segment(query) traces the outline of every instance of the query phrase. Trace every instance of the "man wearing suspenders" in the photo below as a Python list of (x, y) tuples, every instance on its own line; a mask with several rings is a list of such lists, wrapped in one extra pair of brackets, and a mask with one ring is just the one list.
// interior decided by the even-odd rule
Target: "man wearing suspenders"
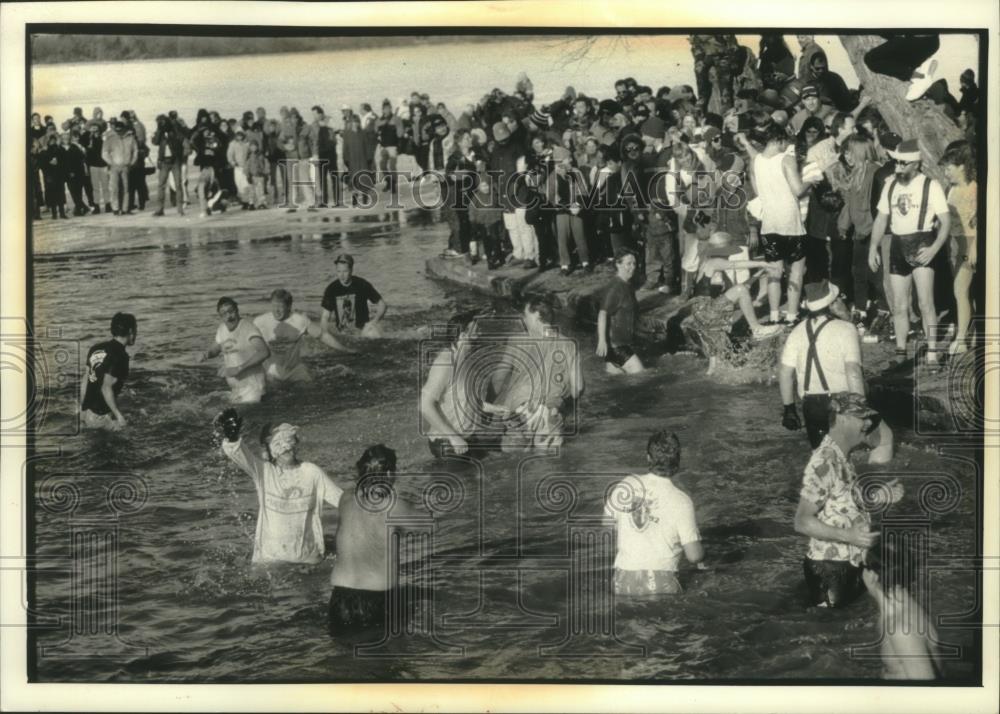
[[(802, 427), (795, 405), (795, 388), (797, 383), (807, 433), (812, 449), (818, 447), (829, 430), (830, 393), (848, 392), (864, 396), (866, 392), (861, 361), (860, 337), (840, 297), (838, 288), (825, 280), (805, 285), (805, 301), (808, 317), (797, 325), (788, 336), (780, 359), (779, 380), (784, 409), (782, 424), (791, 431)], [(892, 431), (878, 419), (864, 442), (872, 449), (869, 463), (884, 463), (892, 458)]]
[(921, 173), (921, 154), (916, 140), (902, 141), (895, 151), (888, 152), (895, 165), (895, 176), (887, 180), (878, 203), (869, 250), (869, 267), (877, 272), (880, 262), (879, 245), (887, 230), (891, 235), (889, 266), (897, 356), (906, 356), (909, 306), (911, 298), (911, 286), (915, 282), (925, 337), (928, 342), (927, 365), (938, 365), (937, 335), (937, 313), (934, 298), (934, 270), (945, 268), (942, 249), (949, 237), (950, 215), (945, 195), (940, 183)]

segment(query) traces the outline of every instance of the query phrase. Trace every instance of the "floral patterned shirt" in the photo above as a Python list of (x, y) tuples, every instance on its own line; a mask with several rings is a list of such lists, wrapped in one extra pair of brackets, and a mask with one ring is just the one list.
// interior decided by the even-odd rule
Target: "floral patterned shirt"
[[(862, 510), (853, 493), (857, 475), (851, 462), (834, 441), (827, 435), (813, 453), (805, 469), (800, 497), (816, 504), (819, 510), (815, 516), (824, 524), (840, 528), (847, 528), (856, 523), (870, 524), (869, 514)], [(845, 543), (810, 538), (807, 555), (810, 560), (849, 561), (852, 565), (860, 566), (866, 549)]]

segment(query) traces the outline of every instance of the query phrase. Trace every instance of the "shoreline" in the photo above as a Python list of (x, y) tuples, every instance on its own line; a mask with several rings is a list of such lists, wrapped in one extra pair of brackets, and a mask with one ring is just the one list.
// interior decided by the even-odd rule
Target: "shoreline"
[[(870, 403), (894, 426), (903, 425), (918, 436), (944, 436), (961, 435), (960, 415), (956, 406), (956, 371), (973, 364), (974, 360), (959, 362), (956, 368), (949, 364), (936, 374), (914, 366), (912, 359), (896, 364), (893, 343), (883, 340), (876, 343), (861, 343), (863, 367)], [(601, 293), (613, 274), (598, 268), (593, 274), (562, 276), (558, 270), (544, 271), (504, 268), (488, 272), (482, 262), (474, 266), (466, 260), (432, 257), (425, 262), (428, 277), (459, 285), (474, 291), (492, 296), (513, 299), (525, 294), (543, 294), (555, 298), (562, 316), (580, 325), (595, 326)], [(643, 342), (670, 351), (700, 351), (688, 342), (680, 325), (684, 303), (679, 297), (641, 289), (636, 293), (640, 313), (638, 332)], [(751, 368), (736, 368), (725, 376), (716, 375), (711, 378), (720, 384), (772, 383), (776, 394), (776, 363), (772, 374), (753, 373)]]

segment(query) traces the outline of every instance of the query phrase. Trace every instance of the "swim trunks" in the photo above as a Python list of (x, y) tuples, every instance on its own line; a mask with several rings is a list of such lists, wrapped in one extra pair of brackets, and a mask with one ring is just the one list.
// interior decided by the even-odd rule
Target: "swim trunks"
[(804, 257), (804, 236), (798, 235), (785, 235), (770, 233), (759, 236), (765, 261), (770, 262), (784, 261), (792, 263), (799, 261)]
[(933, 244), (936, 237), (935, 233), (931, 231), (902, 235), (892, 235), (890, 246), (890, 274), (904, 276), (909, 276), (915, 268), (925, 267), (933, 269), (942, 251), (938, 252), (929, 264), (925, 266), (917, 261), (917, 254), (924, 248)]
[(682, 593), (683, 589), (674, 571), (662, 570), (623, 570), (615, 568), (614, 576), (615, 594), (633, 597), (653, 595)]
[(364, 590), (335, 586), (332, 591), (329, 603), (329, 634), (333, 637), (355, 634), (374, 628), (385, 628), (387, 624), (387, 605), (389, 591)]
[(619, 368), (623, 368), (624, 364), (636, 354), (631, 346), (625, 345), (621, 346), (617, 345), (609, 345), (605, 360)]
[(857, 598), (865, 589), (862, 578), (862, 568), (852, 565), (849, 561), (827, 560), (815, 560), (805, 557), (803, 564), (806, 583), (809, 593), (809, 602), (810, 606), (825, 605), (831, 607), (844, 607)]

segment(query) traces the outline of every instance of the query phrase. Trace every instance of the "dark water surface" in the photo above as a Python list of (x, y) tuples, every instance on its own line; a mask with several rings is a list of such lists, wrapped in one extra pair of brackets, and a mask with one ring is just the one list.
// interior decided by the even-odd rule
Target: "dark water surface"
[[(74, 533), (117, 530), (117, 615), (121, 645), (110, 646), (101, 631), (74, 633), (56, 623), (36, 639), (37, 675), (41, 681), (311, 681), (397, 679), (616, 679), (633, 680), (834, 679), (879, 677), (879, 660), (851, 657), (850, 648), (877, 641), (875, 606), (866, 597), (842, 612), (805, 609), (801, 564), (807, 542), (791, 528), (808, 447), (803, 436), (780, 428), (777, 386), (718, 386), (703, 376), (704, 364), (690, 357), (664, 355), (650, 375), (613, 382), (603, 375), (589, 330), (564, 326), (580, 344), (587, 390), (579, 406), (578, 430), (555, 459), (492, 454), (477, 465), (461, 460), (430, 462), (417, 418), (421, 341), (458, 306), (488, 307), (487, 300), (426, 279), (422, 261), (443, 247), (440, 226), (350, 231), (339, 234), (38, 260), (35, 264), (36, 324), (86, 346), (106, 338), (107, 321), (115, 310), (133, 311), (140, 321), (132, 374), (120, 402), (131, 423), (127, 433), (43, 437), (38, 450), (62, 450), (36, 461), (36, 544), (40, 562), (33, 608), (46, 616), (102, 611), (107, 603), (87, 595), (103, 571), (99, 553), (67, 570)], [(226, 461), (212, 438), (210, 420), (224, 405), (224, 384), (211, 365), (196, 364), (196, 355), (210, 345), (218, 321), (213, 306), (220, 295), (233, 295), (248, 318), (268, 310), (267, 296), (276, 286), (289, 288), (299, 308), (318, 318), (320, 296), (333, 274), (332, 257), (341, 250), (355, 254), (357, 274), (372, 280), (390, 304), (386, 335), (364, 344), (364, 353), (344, 356), (310, 340), (305, 358), (315, 380), (306, 388), (274, 394), (265, 404), (243, 409), (251, 431), (272, 418), (302, 426), (300, 458), (320, 464), (341, 486), (350, 485), (354, 462), (366, 446), (381, 441), (396, 449), (414, 495), (437, 478), (452, 489), (429, 500), (435, 515), (427, 607), (437, 642), (404, 638), (361, 656), (325, 633), (336, 511), (324, 516), (329, 559), (317, 566), (250, 567), (256, 500), (250, 480)], [(598, 521), (606, 488), (624, 473), (642, 469), (645, 440), (652, 428), (678, 430), (683, 446), (681, 481), (693, 498), (712, 571), (683, 571), (684, 594), (649, 604), (619, 604), (612, 622), (601, 594), (613, 557)], [(931, 556), (943, 561), (976, 553), (975, 467), (908, 437), (892, 467), (907, 485), (907, 496), (892, 512), (918, 514), (919, 487), (936, 474), (951, 475), (962, 488), (956, 502), (929, 519)], [(975, 606), (975, 580), (970, 572), (935, 570), (931, 576), (931, 610), (937, 615), (966, 613)], [(972, 629), (938, 627), (943, 641), (963, 648), (946, 663), (946, 676), (956, 681), (974, 677)], [(119, 489), (117, 524), (106, 500), (107, 487), (125, 478), (145, 485), (144, 500)], [(52, 435), (73, 425), (69, 406), (46, 415), (45, 430)], [(58, 394), (70, 406), (76, 386), (68, 384)]]

